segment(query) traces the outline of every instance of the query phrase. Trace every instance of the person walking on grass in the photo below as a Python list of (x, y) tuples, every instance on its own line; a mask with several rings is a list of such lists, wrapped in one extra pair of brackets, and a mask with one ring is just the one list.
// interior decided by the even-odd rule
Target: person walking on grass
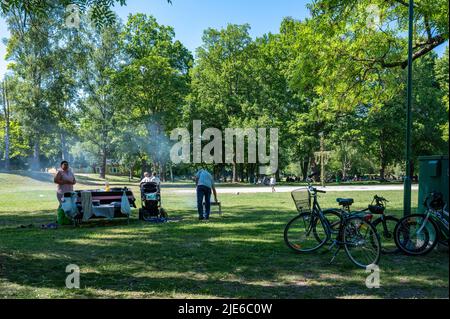
[(272, 176), (270, 180), (270, 185), (272, 189), (272, 193), (275, 193), (276, 191), (275, 187), (276, 185), (276, 180), (275, 176)]
[[(218, 202), (216, 189), (215, 188), (214, 180), (212, 176), (208, 171), (204, 169), (200, 169), (195, 176), (196, 187), (197, 197), (197, 206), (198, 210), (199, 220), (209, 220), (210, 213), (211, 199), (211, 193), (213, 193), (216, 204)], [(205, 203), (205, 210), (204, 212), (203, 205), (203, 200)]]
[(69, 167), (69, 163), (66, 161), (62, 161), (55, 177), (54, 176), (54, 181), (57, 185), (57, 198), (60, 204), (62, 203), (64, 196), (65, 193), (69, 193), (74, 191), (73, 185), (77, 184), (76, 183), (76, 180), (74, 175), (72, 171)]

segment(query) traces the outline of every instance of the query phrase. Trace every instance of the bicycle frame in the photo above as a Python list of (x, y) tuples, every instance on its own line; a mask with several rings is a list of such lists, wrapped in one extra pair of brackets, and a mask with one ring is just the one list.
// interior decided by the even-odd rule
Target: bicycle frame
[(323, 214), (322, 210), (318, 202), (317, 197), (317, 190), (311, 186), (309, 180), (308, 182), (308, 187), (307, 187), (310, 194), (313, 198), (313, 200), (311, 212), (313, 219), (312, 217), (311, 224), (311, 228), (310, 232), (312, 230), (315, 224), (317, 217), (325, 226), (325, 230), (327, 238), (326, 237), (326, 242), (328, 242), (331, 238), (332, 233), (331, 226), (328, 221)]
[(430, 219), (434, 221), (434, 222), (438, 227), (437, 231), (438, 241), (442, 242), (449, 239), (449, 228), (448, 221), (445, 220), (445, 216), (441, 216), (449, 213), (445, 211), (445, 206), (443, 210), (442, 208), (442, 215), (440, 211), (439, 211), (429, 208), (426, 213), (425, 216), (423, 224), (420, 226), (416, 233), (418, 236), (423, 230), (427, 225), (429, 220)]
[[(320, 219), (320, 220), (324, 226), (324, 228), (327, 237), (325, 242), (329, 242), (332, 238), (333, 232), (330, 224), (327, 218), (325, 217), (317, 199), (317, 190), (310, 185), (308, 185), (308, 189), (310, 193), (313, 198), (312, 208), (311, 212), (313, 217), (311, 221), (311, 229), (308, 231), (312, 231), (316, 221), (316, 218)], [(342, 218), (341, 223), (338, 234), (336, 240), (333, 240), (333, 243), (330, 249), (334, 246), (341, 246), (345, 244), (353, 244), (351, 243), (347, 243), (342, 240), (344, 227), (346, 220), (352, 217), (352, 213), (342, 210)]]

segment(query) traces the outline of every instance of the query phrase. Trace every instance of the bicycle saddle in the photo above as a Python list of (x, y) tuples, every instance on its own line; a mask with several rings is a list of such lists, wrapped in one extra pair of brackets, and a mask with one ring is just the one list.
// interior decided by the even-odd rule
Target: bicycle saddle
[(337, 200), (336, 200), (339, 204), (340, 205), (346, 207), (346, 206), (350, 206), (354, 203), (354, 199), (348, 198), (337, 198)]

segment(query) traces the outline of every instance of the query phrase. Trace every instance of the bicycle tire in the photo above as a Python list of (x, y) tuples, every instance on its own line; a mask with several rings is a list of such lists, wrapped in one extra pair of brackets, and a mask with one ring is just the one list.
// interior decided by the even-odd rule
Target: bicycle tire
[[(328, 236), (322, 240), (317, 240), (317, 221), (313, 220), (312, 213), (306, 212), (297, 216), (290, 221), (286, 226), (284, 232), (284, 240), (286, 244), (289, 248), (297, 253), (310, 253), (319, 250), (328, 240)], [(304, 242), (300, 243), (303, 240), (299, 239), (291, 230), (295, 227), (294, 226), (298, 228), (300, 233), (302, 232), (301, 228), (304, 227), (306, 232), (304, 235), (309, 236), (315, 240), (318, 244), (309, 249), (303, 249)], [(291, 237), (295, 237), (295, 242), (290, 240)], [(309, 225), (305, 224), (309, 221)], [(306, 228), (310, 226), (309, 230)], [(308, 230), (311, 233), (308, 234)]]
[[(381, 255), (381, 244), (375, 228), (371, 223), (360, 217), (355, 216), (345, 220), (342, 231), (342, 239), (346, 253), (350, 260), (357, 266), (366, 269), (369, 265), (378, 265)], [(362, 247), (363, 244), (368, 244), (372, 249), (372, 253), (370, 254), (363, 255), (362, 251), (371, 251), (367, 248), (361, 249), (361, 258), (355, 251), (355, 247)], [(361, 230), (364, 230), (367, 229), (365, 236), (361, 237)], [(364, 238), (368, 236), (368, 238)]]
[[(431, 252), (436, 246), (438, 242), (438, 232), (438, 227), (433, 220), (429, 217), (428, 221), (433, 229), (435, 236), (434, 240), (430, 243), (430, 233), (427, 227), (424, 227), (422, 231), (423, 235), (423, 243), (421, 246), (414, 250), (410, 248), (411, 246), (408, 247), (409, 240), (409, 234), (406, 238), (407, 242), (404, 240), (400, 240), (402, 235), (406, 237), (406, 233), (410, 234), (409, 233), (409, 227), (407, 230), (406, 227), (407, 227), (405, 223), (410, 219), (414, 218), (418, 218), (425, 219), (427, 215), (421, 214), (415, 214), (404, 217), (400, 220), (396, 227), (394, 231), (394, 236), (395, 242), (397, 246), (401, 251), (407, 255), (412, 256), (422, 256), (427, 254)], [(422, 224), (415, 221), (408, 222), (408, 226)]]
[[(398, 218), (391, 216), (384, 216), (388, 229), (386, 234), (382, 220), (382, 218), (379, 218), (372, 223), (376, 230), (379, 236), (381, 244), (381, 250), (382, 254), (395, 254), (401, 251), (396, 245), (394, 236), (395, 232), (395, 228), (400, 220)], [(388, 248), (391, 246), (386, 244), (387, 241), (392, 241), (393, 248)], [(392, 224), (391, 228), (388, 226)]]
[(340, 210), (336, 209), (329, 209), (323, 211), (323, 214), (329, 223), (330, 228), (332, 231), (332, 233), (337, 235), (339, 232), (340, 225), (342, 222), (342, 214)]

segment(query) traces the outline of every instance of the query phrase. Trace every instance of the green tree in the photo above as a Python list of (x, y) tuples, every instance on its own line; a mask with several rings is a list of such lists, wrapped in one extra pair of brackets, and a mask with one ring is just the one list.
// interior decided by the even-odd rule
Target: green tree
[[(89, 13), (93, 22), (97, 27), (110, 26), (117, 22), (115, 14), (112, 9), (117, 3), (121, 6), (126, 6), (126, 0), (56, 0), (58, 1), (50, 0), (39, 0), (35, 1), (19, 0), (3, 0), (0, 5), (0, 13), (7, 15), (13, 11), (19, 12), (23, 16), (45, 16), (46, 13), (57, 8), (64, 8), (70, 5), (77, 5), (80, 10), (80, 13)], [(170, 5), (173, 0), (167, 0)]]
[(100, 166), (100, 177), (105, 179), (107, 161), (108, 157), (112, 156), (117, 143), (117, 120), (119, 104), (114, 95), (112, 81), (115, 73), (118, 70), (121, 59), (120, 47), (117, 40), (120, 32), (120, 25), (116, 24), (112, 26), (103, 28), (101, 31), (93, 30), (87, 30), (85, 45), (88, 49), (82, 70), (81, 80), (83, 85), (84, 97), (79, 106), (80, 110), (79, 114), (80, 120), (80, 135), (86, 148), (92, 153), (97, 156)]
[[(209, 29), (205, 30), (202, 38), (203, 44), (197, 51), (197, 62), (195, 67), (192, 71), (192, 80), (191, 91), (185, 113), (189, 121), (201, 119), (204, 127), (214, 127), (224, 131), (225, 128), (255, 126), (247, 120), (253, 116), (257, 108), (253, 96), (255, 87), (251, 78), (252, 73), (251, 64), (255, 48), (249, 33), (250, 25), (229, 25), (223, 30)], [(236, 158), (232, 164), (233, 182), (238, 181)]]
[[(298, 71), (293, 78), (294, 88), (301, 91), (309, 88), (313, 82), (314, 89), (320, 98), (318, 102), (321, 110), (333, 109), (346, 110), (354, 108), (361, 104), (367, 104), (377, 100), (381, 105), (390, 99), (395, 92), (396, 87), (386, 87), (381, 84), (399, 68), (405, 68), (407, 64), (407, 37), (408, 7), (405, 1), (339, 0), (318, 0), (309, 5), (313, 17), (304, 22), (296, 46), (301, 53), (296, 61)], [(448, 40), (448, 1), (425, 0), (416, 2), (414, 60), (421, 58)], [(311, 82), (305, 79), (304, 69), (314, 71), (316, 79)], [(314, 63), (315, 59), (321, 63)]]
[(447, 122), (441, 126), (443, 134), (443, 138), (447, 143), (449, 140), (449, 124), (448, 120), (449, 104), (449, 47), (447, 46), (444, 54), (441, 58), (436, 61), (435, 71), (436, 75), (436, 79), (438, 82), (442, 95), (442, 99), (443, 103), (446, 108), (447, 112)]
[(10, 10), (6, 18), (11, 36), (7, 43), (7, 51), (6, 58), (15, 61), (8, 66), (18, 77), (22, 93), (15, 96), (16, 111), (21, 122), (21, 126), (32, 150), (32, 170), (39, 170), (41, 166), (40, 159), (43, 148), (42, 143), (52, 130), (55, 123), (50, 107), (45, 98), (48, 89), (50, 73), (54, 63), (50, 57), (53, 49), (52, 34), (58, 31), (58, 27), (62, 21), (62, 12), (55, 11), (51, 14), (28, 17), (22, 16), (18, 10)]
[[(192, 54), (178, 41), (174, 40), (175, 34), (173, 28), (159, 25), (154, 17), (141, 14), (129, 16), (127, 23), (120, 35), (120, 43), (125, 55), (126, 64), (115, 75), (114, 82), (116, 95), (121, 105), (123, 122), (129, 127), (136, 127), (136, 136), (146, 140), (147, 148), (140, 147), (141, 152), (139, 156), (142, 160), (142, 170), (146, 170), (146, 161), (149, 157), (153, 164), (153, 168), (160, 171), (163, 178), (165, 177), (165, 169), (169, 160), (169, 141), (167, 137), (167, 132), (178, 126), (184, 100), (189, 88), (189, 70), (192, 65)], [(145, 130), (137, 129), (144, 126)]]

